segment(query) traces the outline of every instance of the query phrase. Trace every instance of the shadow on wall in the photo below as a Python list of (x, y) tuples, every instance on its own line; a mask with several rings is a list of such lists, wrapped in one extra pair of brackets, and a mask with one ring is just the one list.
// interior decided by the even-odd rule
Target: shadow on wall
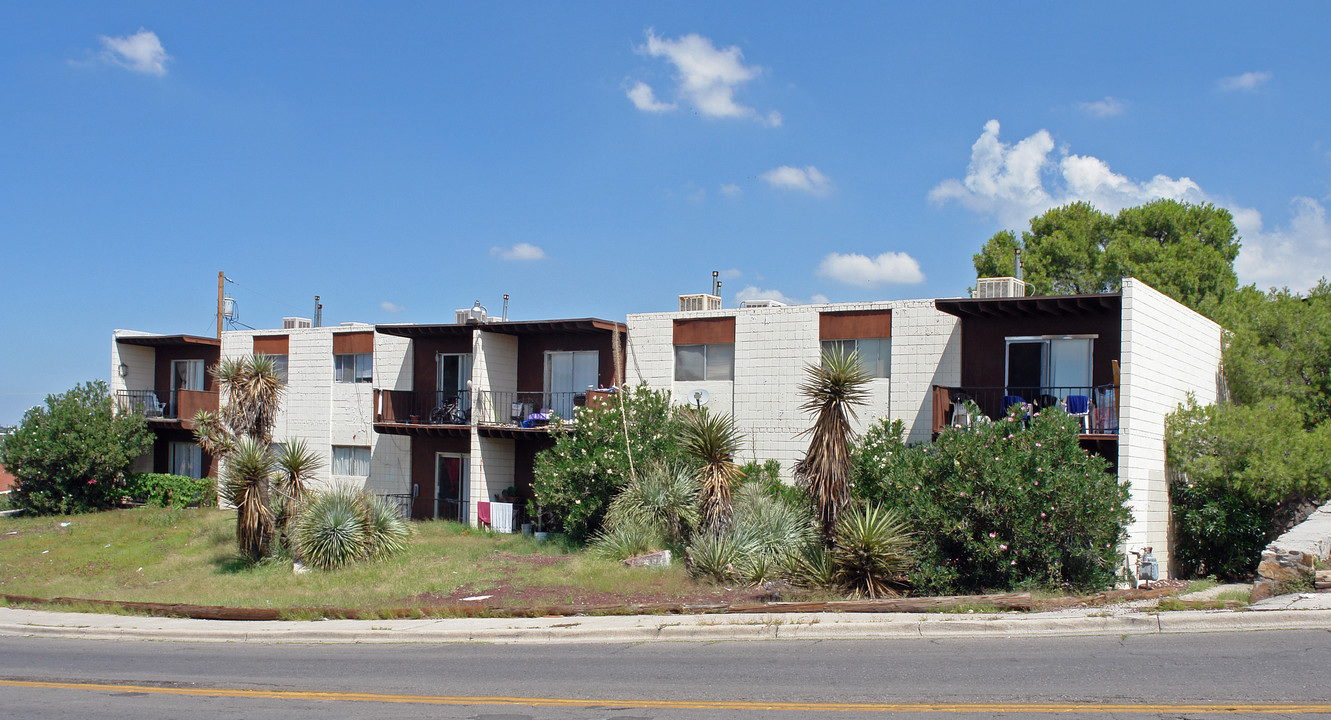
[[(907, 438), (908, 442), (927, 441), (931, 439), (933, 427), (933, 396), (931, 390), (934, 385), (953, 386), (961, 384), (960, 366), (961, 348), (961, 322), (954, 325), (942, 354), (941, 359), (930, 381), (926, 386), (922, 401), (917, 409), (913, 424), (908, 425), (912, 434)], [(955, 359), (955, 367), (950, 370), (944, 370), (949, 358)]]

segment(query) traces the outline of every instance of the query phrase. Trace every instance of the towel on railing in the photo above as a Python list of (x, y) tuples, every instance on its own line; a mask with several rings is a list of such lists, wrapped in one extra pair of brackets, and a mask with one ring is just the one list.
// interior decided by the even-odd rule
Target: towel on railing
[(489, 525), (491, 522), (491, 512), (490, 503), (485, 501), (480, 501), (478, 504), (478, 519), (481, 524)]

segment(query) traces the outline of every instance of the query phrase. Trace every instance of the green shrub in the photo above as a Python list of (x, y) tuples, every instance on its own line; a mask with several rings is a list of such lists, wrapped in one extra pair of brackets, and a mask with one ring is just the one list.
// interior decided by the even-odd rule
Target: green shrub
[(628, 481), (610, 503), (604, 526), (611, 531), (634, 527), (636, 536), (656, 538), (653, 543), (679, 545), (697, 528), (700, 518), (698, 502), (699, 483), (695, 474), (682, 464), (668, 465), (656, 462), (639, 469), (637, 476)]
[(1272, 538), (1277, 504), (1261, 501), (1217, 483), (1192, 482), (1179, 478), (1170, 483), (1174, 536), (1173, 557), (1183, 577), (1201, 577), (1209, 575), (1228, 580), (1248, 577), (1254, 572), (1262, 551)]
[(784, 483), (780, 476), (780, 462), (770, 459), (760, 463), (751, 461), (740, 467), (741, 485), (755, 485), (761, 488), (764, 494), (780, 500), (786, 504), (796, 508), (809, 507), (811, 502), (807, 489), (791, 484)]
[(1006, 590), (1029, 584), (1081, 590), (1104, 588), (1112, 583), (1120, 563), (1119, 548), (1126, 536), (1128, 487), (1119, 483), (1105, 460), (1080, 448), (1077, 422), (1059, 410), (1037, 413), (1028, 426), (1014, 414), (994, 424), (943, 431), (932, 445), (906, 446), (902, 425), (880, 421), (869, 429), (855, 454), (854, 493), (861, 501), (899, 509), (909, 518), (918, 543), (909, 581), (917, 591), (933, 594)]
[(876, 505), (851, 507), (839, 515), (831, 555), (837, 583), (857, 594), (866, 594), (871, 598), (899, 595), (893, 586), (899, 586), (911, 564), (911, 551), (913, 540), (906, 520), (900, 511)]
[(134, 414), (114, 414), (114, 401), (105, 382), (101, 380), (77, 385), (65, 393), (47, 396), (45, 405), (29, 409), (15, 432), (0, 439), (0, 463), (14, 475), (18, 482), (9, 499), (15, 507), (37, 515), (87, 512), (113, 507), (124, 495), (125, 476), (137, 456), (152, 447), (153, 437), (142, 417)]
[(397, 507), (381, 497), (363, 491), (359, 496), (363, 510), (368, 558), (382, 558), (392, 556), (405, 550), (411, 533), (411, 526), (399, 513)]
[(659, 534), (640, 523), (619, 523), (612, 528), (604, 529), (593, 538), (590, 544), (590, 551), (597, 556), (615, 560), (623, 560), (659, 550), (665, 544)]
[(740, 569), (741, 561), (747, 550), (742, 544), (743, 540), (733, 532), (719, 534), (704, 532), (695, 536), (687, 550), (687, 554), (690, 573), (696, 576), (710, 579), (716, 582), (727, 582), (738, 578), (741, 573)]
[(555, 446), (537, 454), (534, 467), (533, 496), (527, 510), (534, 517), (542, 517), (544, 530), (565, 532), (575, 541), (585, 541), (600, 529), (611, 500), (630, 478), (629, 449), (632, 454), (633, 468), (638, 471), (654, 463), (671, 464), (678, 462), (681, 452), (677, 439), (680, 420), (670, 403), (670, 392), (639, 386), (616, 394), (602, 406), (577, 408), (575, 432), (558, 434)]
[(724, 533), (699, 532), (688, 549), (691, 571), (696, 575), (719, 581), (739, 581), (755, 584), (785, 576), (791, 561), (791, 554), (808, 544), (816, 542), (817, 536), (810, 507), (796, 508), (779, 499), (765, 494), (759, 485), (742, 485), (734, 497), (732, 526)]
[(131, 475), (126, 483), (125, 494), (135, 501), (158, 507), (187, 507), (193, 505), (209, 507), (215, 504), (216, 490), (214, 482), (211, 478), (196, 479), (185, 476), (161, 473), (143, 473)]

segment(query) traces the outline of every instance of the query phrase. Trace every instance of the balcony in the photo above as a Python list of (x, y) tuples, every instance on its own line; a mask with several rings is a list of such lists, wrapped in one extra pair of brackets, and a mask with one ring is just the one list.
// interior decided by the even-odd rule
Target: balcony
[(575, 408), (585, 406), (587, 399), (587, 392), (496, 391), (484, 390), (478, 392), (477, 421), (479, 425), (505, 426), (529, 429), (558, 425), (560, 421), (570, 421), (574, 419)]
[(467, 391), (454, 392), (436, 391), (400, 391), (375, 389), (375, 423), (380, 424), (445, 426), (464, 427), (470, 425), (471, 413), (471, 393)]
[(473, 423), (480, 428), (502, 433), (543, 432), (566, 427), (573, 418), (577, 407), (603, 402), (610, 393), (593, 391), (579, 392), (506, 391), (481, 390), (469, 392), (405, 391), (375, 389), (375, 423), (379, 432), (399, 434), (459, 435), (466, 432)]
[[(967, 427), (977, 422), (990, 422), (1002, 419), (1013, 405), (1021, 404), (1032, 410), (1057, 406), (1077, 417), (1082, 424), (1081, 434), (1083, 438), (1105, 439), (1115, 440), (1118, 433), (1118, 385), (1106, 385), (1090, 387), (953, 387), (934, 385), (933, 390), (933, 417), (932, 430), (935, 435), (948, 427)], [(971, 402), (980, 409), (978, 416), (965, 411)], [(1084, 403), (1077, 398), (1086, 398)]]
[(214, 412), (218, 409), (218, 393), (211, 391), (178, 390), (167, 393), (165, 401), (159, 399), (159, 395), (154, 390), (117, 390), (116, 397), (118, 408), (121, 413), (141, 415), (152, 421), (179, 423), (188, 430), (192, 425), (192, 419), (199, 410)]

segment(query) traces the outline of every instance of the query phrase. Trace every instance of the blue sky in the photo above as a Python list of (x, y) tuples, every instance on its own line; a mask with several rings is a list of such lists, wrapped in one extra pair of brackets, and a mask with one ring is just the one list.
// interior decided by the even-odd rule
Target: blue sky
[(1331, 96), (1327, 4), (1012, 3), (1008, 4), (544, 3), (9, 3), (0, 13), (0, 310), (0, 424), (12, 423), (47, 394), (108, 373), (113, 328), (212, 335), (218, 270), (227, 272), (243, 324), (273, 328), (283, 315), (311, 315), (314, 295), (323, 297), (325, 322), (444, 322), (477, 299), (496, 313), (508, 292), (512, 319), (600, 316), (671, 309), (679, 293), (707, 291), (713, 269), (723, 272), (726, 305), (748, 297), (841, 301), (961, 295), (974, 280), (970, 256), (999, 228), (1019, 228), (1045, 208), (1083, 198), (1111, 211), (1160, 197), (1213, 202), (1234, 211), (1244, 243), (1237, 267), (1242, 282), (1306, 289), (1331, 268), (1331, 234), (1324, 214), (1331, 194)]

